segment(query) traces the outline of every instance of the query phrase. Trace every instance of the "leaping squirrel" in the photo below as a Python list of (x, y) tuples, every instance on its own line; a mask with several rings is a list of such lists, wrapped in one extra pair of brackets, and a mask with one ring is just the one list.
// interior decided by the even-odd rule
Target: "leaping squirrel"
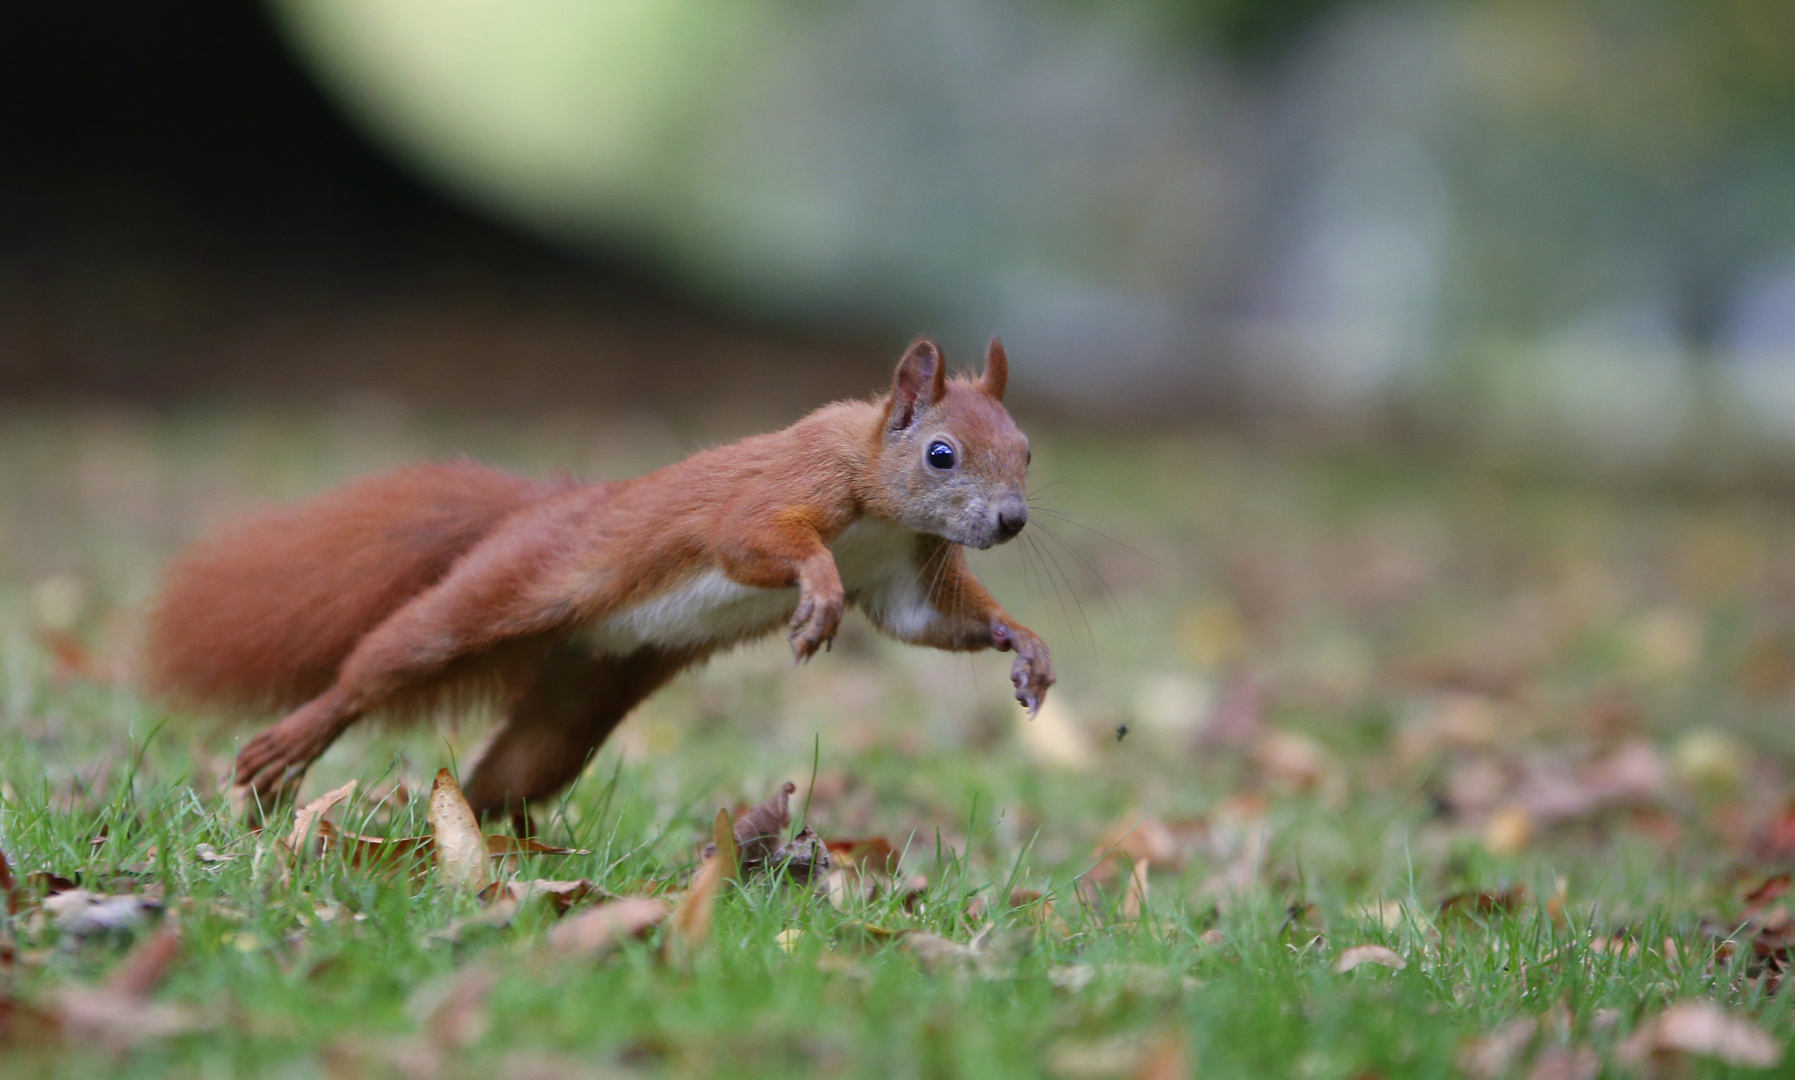
[(1035, 713), (1055, 677), (1046, 643), (1008, 614), (969, 571), (962, 547), (988, 548), (1017, 536), (1028, 520), (1025, 482), (1031, 447), (1002, 404), (1008, 366), (1002, 345), (993, 338), (978, 379), (947, 378), (940, 348), (923, 338), (901, 356), (888, 395), (826, 405), (784, 429), (699, 453), (637, 479), (586, 485), (542, 483), (468, 462), (422, 465), (354, 482), (297, 505), (268, 511), (197, 545), (174, 562), (150, 619), (146, 658), (150, 688), (165, 697), (190, 703), (293, 710), (242, 747), (234, 768), (239, 789), (263, 799), (282, 793), (348, 728), (369, 713), (417, 714), (447, 698), (488, 693), (502, 703), (507, 717), (473, 770), (465, 794), (482, 817), (505, 814), (527, 830), (527, 807), (565, 788), (628, 712), (677, 673), (722, 650), (789, 625), (789, 641), (800, 663), (831, 643), (847, 605), (861, 609), (881, 631), (901, 641), (943, 649), (1013, 651), (1016, 699)]

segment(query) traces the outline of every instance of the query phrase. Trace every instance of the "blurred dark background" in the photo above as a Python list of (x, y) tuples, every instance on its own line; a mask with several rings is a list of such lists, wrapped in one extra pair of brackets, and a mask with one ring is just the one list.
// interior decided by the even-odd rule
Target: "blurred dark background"
[(0, 13), (0, 327), (0, 401), (57, 402), (307, 404), (370, 392), (450, 410), (565, 408), (584, 399), (597, 408), (673, 406), (693, 390), (724, 395), (743, 386), (801, 403), (818, 393), (861, 393), (881, 366), (859, 351), (799, 328), (724, 317), (687, 297), (639, 259), (556, 246), (447, 195), (362, 136), (301, 66), (265, 7), (247, 0), (191, 0), (166, 9), (101, 0), (7, 6)]
[(1795, 440), (1795, 7), (1780, 0), (1487, 0), (1458, 4), (1339, 0), (997, 0), (815, 5), (793, 0), (500, 4), (485, 0), (199, 0), (164, 9), (88, 1), (10, 7), (0, 21), (0, 393), (10, 400), (305, 402), (367, 391), (430, 406), (491, 411), (669, 409), (754, 397), (781, 409), (869, 388), (907, 337), (932, 331), (965, 359), (995, 331), (1019, 358), (1019, 389), (1047, 415), (1098, 422), (1267, 421), (1304, 432), (1416, 435), (1500, 453), (1573, 453), (1612, 463), (1782, 457)]

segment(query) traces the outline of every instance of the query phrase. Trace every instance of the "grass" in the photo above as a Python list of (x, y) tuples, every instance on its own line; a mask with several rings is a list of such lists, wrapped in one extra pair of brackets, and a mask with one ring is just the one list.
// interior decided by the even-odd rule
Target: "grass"
[[(399, 460), (462, 452), (526, 469), (606, 476), (642, 471), (712, 434), (567, 419), (512, 426), (422, 419), (367, 404), (319, 415), (17, 415), (0, 429), (0, 846), (19, 873), (53, 872), (101, 894), (159, 893), (184, 942), (154, 1001), (197, 1008), (203, 1031), (115, 1046), (21, 1035), (0, 1008), (0, 1072), (57, 1076), (1146, 1076), (1168, 1046), (1201, 1076), (1340, 1078), (1462, 1075), (1479, 1043), (1518, 1019), (1538, 1018), (1534, 1036), (1502, 1065), (1515, 1076), (1625, 1074), (1623, 1045), (1672, 1002), (1706, 998), (1786, 1043), (1795, 1027), (1780, 981), (1779, 906), (1745, 899), (1795, 855), (1776, 831), (1794, 787), (1795, 515), (1767, 496), (1674, 496), (1506, 480), (1424, 462), (1257, 451), (1217, 437), (1035, 434), (1040, 488), (1037, 542), (974, 560), (997, 594), (1054, 645), (1062, 676), (1052, 714), (1027, 726), (1008, 702), (1005, 659), (906, 651), (851, 624), (833, 653), (796, 671), (775, 642), (724, 659), (668, 688), (628, 723), (546, 821), (545, 839), (592, 852), (540, 858), (507, 871), (522, 877), (589, 879), (616, 893), (677, 893), (718, 808), (755, 802), (789, 778), (825, 838), (883, 837), (906, 850), (899, 879), (927, 878), (842, 904), (762, 880), (727, 889), (709, 937), (685, 965), (663, 961), (658, 931), (598, 962), (544, 957), (550, 911), (527, 907), (509, 928), (479, 925), (480, 901), (418, 874), (282, 856), (282, 820), (251, 834), (217, 794), (237, 732), (139, 700), (128, 678), (134, 621), (161, 562), (206, 523), (259, 497), (290, 497)], [(115, 969), (134, 935), (65, 933), (31, 901), (8, 925), (15, 947), (0, 1001), (37, 1009)], [(366, 791), (425, 787), (437, 766), (466, 763), (485, 728), (476, 720), (435, 730), (356, 732), (313, 770), (306, 798), (355, 776)], [(424, 832), (422, 801), (356, 799), (337, 820), (386, 836)], [(501, 972), (480, 1007), (452, 1024), (434, 1004), (482, 965)], [(1119, 848), (1150, 860), (1145, 911), (1132, 912)], [(1334, 970), (1343, 949), (1385, 944), (1407, 965)], [(1701, 1054), (1648, 1062), (1704, 1075), (1743, 1071)], [(920, 931), (977, 948), (969, 958), (931, 957)], [(449, 1049), (434, 1061), (410, 1056), (420, 1032)], [(1014, 887), (1052, 902), (1009, 909)]]

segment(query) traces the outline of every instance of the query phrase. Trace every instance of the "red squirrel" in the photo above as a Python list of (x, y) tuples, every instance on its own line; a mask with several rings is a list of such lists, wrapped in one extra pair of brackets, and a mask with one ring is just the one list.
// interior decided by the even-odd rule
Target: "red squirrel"
[(830, 644), (849, 605), (897, 640), (944, 649), (1014, 651), (1014, 696), (1034, 714), (1055, 677), (1043, 639), (1012, 618), (972, 575), (962, 548), (988, 548), (1017, 536), (1028, 519), (1025, 483), (1031, 447), (1002, 404), (1009, 364), (1000, 342), (991, 340), (979, 378), (947, 378), (940, 347), (924, 338), (903, 353), (887, 395), (826, 405), (784, 429), (702, 452), (639, 478), (588, 485), (543, 483), (467, 462), (416, 466), (352, 483), (305, 502), (261, 514), (191, 549), (174, 562), (150, 619), (146, 658), (151, 690), (190, 703), (292, 709), (242, 748), (234, 763), (238, 788), (259, 800), (288, 792), (341, 733), (369, 713), (415, 714), (447, 698), (492, 695), (507, 715), (472, 771), (465, 793), (482, 818), (506, 813), (527, 830), (527, 808), (567, 786), (630, 710), (680, 671), (785, 624), (799, 663)]

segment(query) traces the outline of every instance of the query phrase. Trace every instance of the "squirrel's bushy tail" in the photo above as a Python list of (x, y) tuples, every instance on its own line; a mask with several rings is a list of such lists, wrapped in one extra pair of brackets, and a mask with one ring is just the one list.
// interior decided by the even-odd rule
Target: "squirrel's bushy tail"
[(173, 563), (149, 621), (145, 665), (149, 690), (182, 703), (246, 708), (293, 707), (326, 690), (357, 641), (407, 601), (442, 578), (454, 562), (510, 514), (551, 494), (557, 487), (466, 461), (412, 467), (357, 481), (307, 501), (263, 512), (199, 543)]

